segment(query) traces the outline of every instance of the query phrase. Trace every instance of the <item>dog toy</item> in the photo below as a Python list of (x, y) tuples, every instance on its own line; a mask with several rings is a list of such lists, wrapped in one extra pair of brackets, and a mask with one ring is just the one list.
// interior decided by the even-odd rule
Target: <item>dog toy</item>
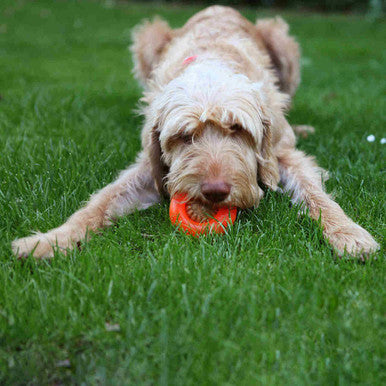
[(171, 200), (169, 211), (169, 214), (172, 224), (181, 228), (187, 233), (197, 237), (203, 234), (214, 233), (223, 234), (229, 223), (233, 224), (236, 218), (237, 208), (233, 207), (221, 207), (216, 210), (211, 217), (200, 222), (196, 221), (190, 217), (188, 208), (189, 202), (186, 194), (176, 194)]

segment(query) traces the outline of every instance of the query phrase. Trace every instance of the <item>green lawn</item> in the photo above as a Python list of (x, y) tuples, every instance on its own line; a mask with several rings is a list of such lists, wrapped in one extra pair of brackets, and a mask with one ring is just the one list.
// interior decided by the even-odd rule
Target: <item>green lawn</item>
[[(385, 383), (385, 268), (383, 251), (364, 265), (335, 258), (315, 222), (297, 215), (288, 198), (269, 192), (257, 210), (242, 212), (228, 235), (195, 240), (174, 231), (168, 217), (168, 202), (123, 218), (119, 223), (67, 257), (60, 255), (50, 262), (18, 261), (11, 256), (11, 239), (28, 235), (32, 229), (44, 231), (61, 224), (91, 193), (107, 184), (134, 159), (140, 144), (141, 119), (133, 113), (142, 91), (131, 76), (131, 62), (128, 49), (131, 28), (143, 18), (161, 13), (174, 26), (180, 26), (199, 8), (153, 5), (116, 5), (108, 1), (0, 1), (0, 331), (0, 384), (56, 384), (67, 383), (104, 384), (249, 385), (356, 384), (379, 385)], [(385, 190), (382, 172), (386, 153), (379, 139), (385, 135), (385, 52), (386, 30), (385, 21), (372, 22), (361, 16), (329, 16), (288, 12), (284, 15), (303, 48), (303, 80), (288, 119), (293, 123), (315, 125), (316, 135), (299, 141), (300, 148), (316, 156), (318, 162), (332, 173), (327, 186), (347, 213), (383, 243)], [(251, 19), (270, 13), (247, 10), (243, 13)], [(365, 141), (368, 134), (377, 136), (374, 143)]]

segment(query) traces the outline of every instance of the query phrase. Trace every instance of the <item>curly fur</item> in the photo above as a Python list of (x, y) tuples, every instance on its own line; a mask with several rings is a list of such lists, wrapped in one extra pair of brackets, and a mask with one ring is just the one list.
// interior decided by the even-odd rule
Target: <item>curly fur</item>
[[(325, 236), (341, 255), (345, 251), (361, 258), (379, 247), (370, 234), (346, 216), (341, 208), (324, 191), (321, 179), (321, 171), (312, 159), (295, 149), (295, 134), (284, 116), (300, 80), (298, 43), (288, 35), (288, 25), (281, 19), (268, 19), (252, 24), (230, 7), (212, 6), (194, 16), (181, 29), (172, 30), (165, 21), (158, 19), (143, 24), (134, 31), (132, 48), (135, 76), (145, 86), (143, 114), (145, 121), (142, 133), (142, 150), (135, 164), (121, 174), (117, 180), (92, 196), (88, 204), (69, 218), (65, 224), (44, 234), (40, 233), (13, 242), (13, 250), (19, 256), (52, 257), (56, 248), (66, 251), (92, 234), (109, 225), (118, 217), (137, 209), (144, 209), (158, 201), (161, 194), (187, 193), (192, 202), (215, 206), (203, 193), (203, 184), (207, 181), (219, 181), (229, 187), (230, 191), (220, 204), (246, 208), (258, 205), (264, 194), (259, 184), (275, 190), (280, 182), (284, 191), (292, 194), (292, 199), (308, 208), (309, 216), (320, 221)], [(306, 126), (297, 126), (296, 131), (304, 135), (313, 130)], [(191, 56), (194, 60), (184, 61)]]

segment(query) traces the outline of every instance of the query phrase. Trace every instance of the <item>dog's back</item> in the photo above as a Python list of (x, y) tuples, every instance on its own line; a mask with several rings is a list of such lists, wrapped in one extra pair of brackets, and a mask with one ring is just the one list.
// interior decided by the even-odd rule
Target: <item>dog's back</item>
[(288, 25), (281, 19), (271, 19), (261, 20), (255, 26), (234, 9), (222, 6), (212, 6), (194, 15), (182, 28), (175, 30), (170, 29), (165, 22), (158, 19), (151, 23), (147, 22), (134, 33), (134, 43), (132, 47), (134, 56), (136, 77), (146, 84), (150, 78), (158, 84), (166, 84), (180, 74), (185, 68), (184, 59), (192, 56), (219, 59), (231, 64), (235, 72), (245, 74), (253, 81), (260, 81), (262, 68), (266, 77), (267, 69), (273, 68), (272, 83), (276, 83), (282, 91), (292, 96), (300, 82), (299, 59), (299, 47), (293, 38), (288, 35)]

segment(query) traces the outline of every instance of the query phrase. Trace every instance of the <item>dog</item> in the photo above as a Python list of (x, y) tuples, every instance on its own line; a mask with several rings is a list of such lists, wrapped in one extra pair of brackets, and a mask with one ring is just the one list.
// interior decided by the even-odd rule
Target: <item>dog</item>
[(367, 231), (352, 221), (324, 190), (323, 183), (326, 174), (315, 162), (313, 158), (296, 149), (295, 131), (307, 133), (307, 126), (292, 127), (284, 117), (300, 81), (300, 53), (298, 43), (288, 33), (288, 26), (281, 18), (257, 20), (256, 25), (250, 22), (234, 9), (221, 6), (212, 6), (194, 15), (182, 28), (173, 30), (161, 19), (145, 22), (134, 30), (132, 48), (135, 75), (144, 87), (143, 105), (144, 125), (142, 133), (142, 149), (133, 165), (119, 175), (118, 179), (92, 196), (88, 203), (73, 215), (61, 226), (44, 233), (38, 233), (13, 241), (12, 248), (17, 257), (34, 256), (38, 258), (52, 257), (56, 249), (66, 252), (93, 234), (110, 225), (119, 217), (136, 210), (142, 210), (160, 201), (162, 196), (172, 196), (179, 192), (186, 193), (193, 203), (213, 208), (220, 206), (257, 207), (263, 196), (262, 186), (272, 190), (280, 189), (291, 195), (292, 201), (302, 206), (311, 218), (320, 222), (325, 237), (340, 256), (346, 253), (361, 259), (378, 249), (379, 245)]

